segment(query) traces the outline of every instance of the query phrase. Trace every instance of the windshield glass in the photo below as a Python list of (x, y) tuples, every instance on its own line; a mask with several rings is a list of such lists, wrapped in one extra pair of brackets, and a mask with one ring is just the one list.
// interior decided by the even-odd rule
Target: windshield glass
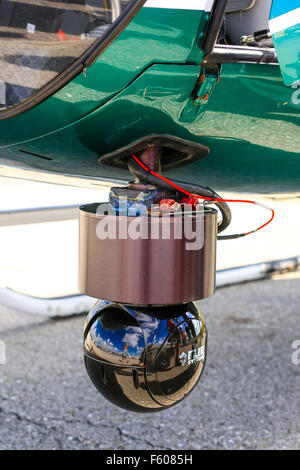
[(64, 71), (84, 53), (96, 40), (100, 38), (111, 24), (115, 21), (131, 0), (25, 0), (21, 1), (13, 0), (0, 0), (0, 110), (6, 109), (19, 103), (32, 95), (38, 90)]

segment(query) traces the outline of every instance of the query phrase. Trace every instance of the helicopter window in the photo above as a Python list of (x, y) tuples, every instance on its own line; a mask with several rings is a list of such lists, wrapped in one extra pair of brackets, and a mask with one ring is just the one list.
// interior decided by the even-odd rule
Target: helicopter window
[(67, 69), (73, 63), (96, 41), (103, 35), (108, 28), (118, 17), (131, 0), (0, 0), (0, 111), (16, 105), (23, 101)]
[[(273, 0), (229, 0), (226, 9), (226, 13), (224, 22), (219, 39), (219, 42), (225, 44), (239, 45), (241, 42), (241, 37), (253, 34), (257, 31), (263, 30), (268, 28), (268, 22), (272, 1)], [(272, 39), (267, 39), (256, 44), (257, 46), (266, 47), (273, 47), (273, 43)]]

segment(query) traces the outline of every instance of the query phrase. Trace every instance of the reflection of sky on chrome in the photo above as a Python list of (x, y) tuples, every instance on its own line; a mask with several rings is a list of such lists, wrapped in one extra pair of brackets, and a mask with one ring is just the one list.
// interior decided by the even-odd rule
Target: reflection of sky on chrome
[(128, 343), (128, 353), (132, 356), (139, 356), (145, 347), (145, 343), (143, 334), (141, 328), (137, 326), (127, 326), (127, 327), (114, 330), (110, 330), (103, 327), (99, 318), (97, 319), (90, 329), (91, 338), (95, 345), (109, 352), (116, 353), (120, 355), (122, 354), (125, 343)]
[(89, 322), (92, 318), (93, 316), (99, 312), (99, 310), (103, 309), (106, 306), (111, 302), (103, 300), (99, 300), (90, 311), (88, 314), (86, 321)]
[[(159, 319), (151, 317), (144, 313), (135, 311), (128, 307), (127, 312), (136, 318), (140, 326), (129, 325), (123, 328), (115, 330), (105, 329), (98, 318), (91, 327), (91, 337), (95, 345), (107, 351), (121, 355), (125, 344), (128, 343), (128, 353), (132, 356), (141, 356), (144, 350), (146, 345), (160, 346), (164, 343), (171, 332), (170, 326), (168, 324), (168, 319)], [(186, 312), (187, 318), (183, 321), (184, 317), (180, 315), (173, 319), (173, 327), (178, 327), (185, 331), (188, 338), (191, 334), (189, 328), (186, 331), (187, 325), (186, 320), (192, 322), (194, 331), (197, 337), (201, 334), (202, 323), (190, 312)]]
[(156, 334), (153, 339), (153, 343), (154, 345), (158, 345), (163, 344), (166, 339), (167, 335), (159, 337), (158, 338)]
[(119, 348), (115, 347), (111, 340), (108, 337), (106, 340), (102, 338), (100, 334), (97, 334), (97, 322), (96, 322), (92, 325), (91, 330), (91, 336), (95, 344), (100, 347), (108, 351), (116, 353), (120, 353), (120, 352)]
[(143, 330), (146, 342), (150, 337), (152, 334), (153, 336), (154, 331), (157, 329), (159, 321), (156, 319), (154, 323), (153, 321), (153, 324), (148, 326), (144, 326)]
[(136, 348), (141, 338), (143, 339), (143, 336), (140, 327), (136, 327), (130, 326), (125, 328), (126, 333), (122, 340), (122, 342), (126, 343), (127, 342), (129, 347)]
[(166, 331), (166, 327), (167, 321), (165, 320), (159, 320), (155, 318), (151, 317), (140, 312), (136, 312), (136, 317), (140, 324), (141, 325), (145, 340), (145, 343), (153, 343), (154, 345), (154, 340), (156, 337), (158, 328), (161, 333), (163, 329), (165, 331)]

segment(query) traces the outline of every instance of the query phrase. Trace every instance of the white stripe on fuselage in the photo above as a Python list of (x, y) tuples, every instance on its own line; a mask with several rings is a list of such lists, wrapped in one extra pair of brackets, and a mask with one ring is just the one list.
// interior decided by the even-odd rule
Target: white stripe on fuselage
[(291, 11), (277, 17), (270, 20), (269, 21), (269, 28), (272, 35), (276, 33), (284, 30), (288, 28), (296, 25), (300, 23), (300, 8), (298, 8)]
[(145, 7), (155, 8), (174, 9), (196, 10), (211, 11), (214, 0), (147, 0), (144, 6)]

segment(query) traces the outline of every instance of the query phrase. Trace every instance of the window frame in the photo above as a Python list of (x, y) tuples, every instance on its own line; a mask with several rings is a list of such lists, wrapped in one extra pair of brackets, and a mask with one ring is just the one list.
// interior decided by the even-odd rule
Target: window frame
[(119, 17), (114, 22), (108, 30), (98, 39), (79, 57), (72, 64), (29, 97), (18, 103), (6, 109), (0, 111), (0, 121), (8, 119), (23, 113), (31, 109), (45, 100), (56, 92), (77, 76), (87, 68), (92, 65), (95, 61), (119, 35), (135, 16), (147, 0), (131, 0)]

